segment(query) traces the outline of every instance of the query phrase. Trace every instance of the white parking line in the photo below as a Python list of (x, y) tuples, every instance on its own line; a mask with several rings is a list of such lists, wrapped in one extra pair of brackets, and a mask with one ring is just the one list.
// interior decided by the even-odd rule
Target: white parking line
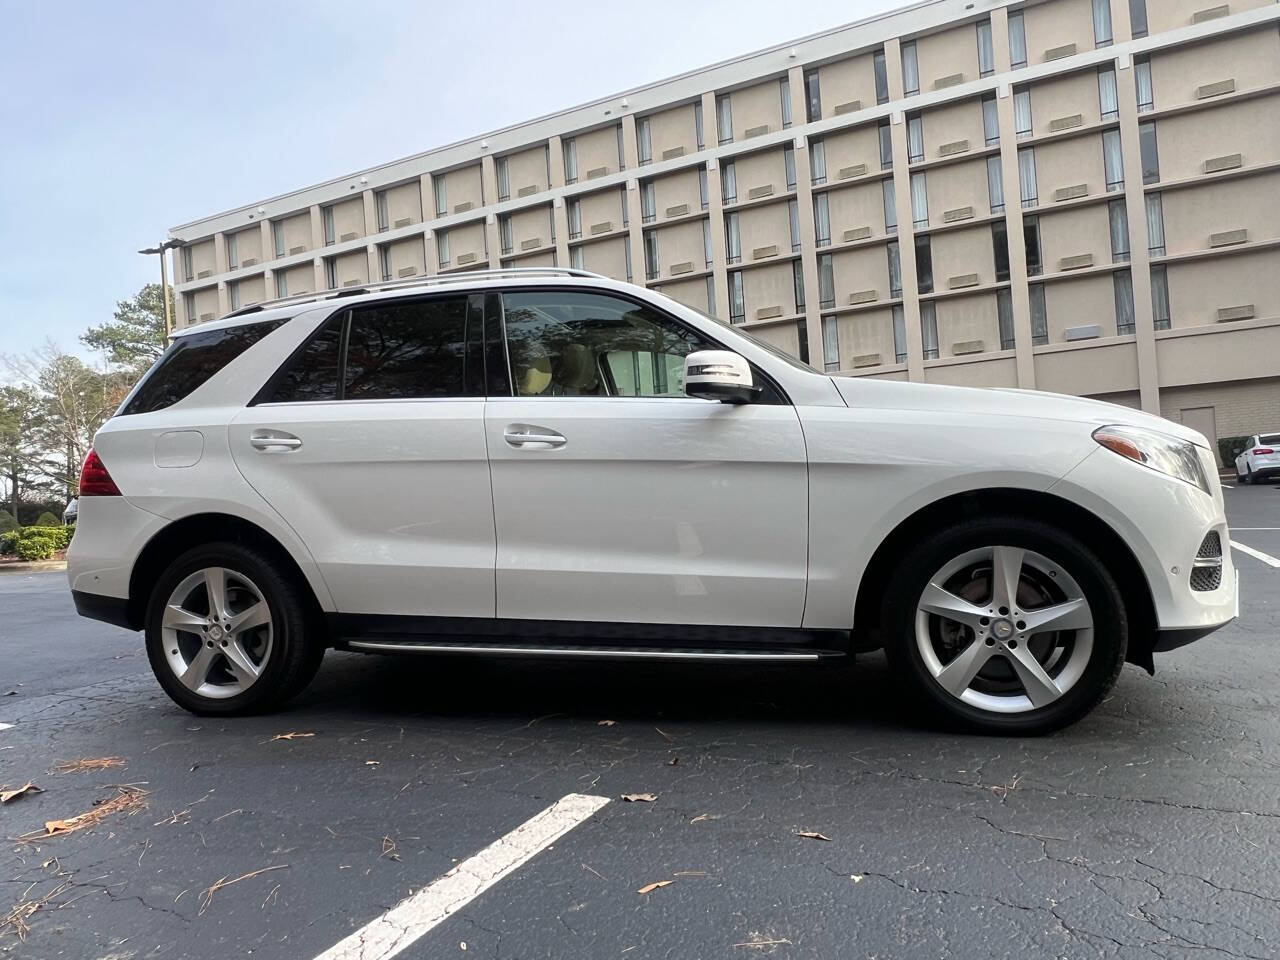
[(0, 731), (12, 728), (15, 725), (6, 723), (0, 722)]
[(478, 853), (454, 867), (441, 877), (321, 954), (315, 960), (389, 960), (411, 945), (428, 931), (587, 819), (609, 802), (610, 798), (570, 793)]
[(1280, 527), (1236, 527), (1234, 526), (1230, 529), (1237, 531), (1280, 531)]
[(1280, 560), (1270, 555), (1233, 540), (1230, 541), (1232, 547), (1265, 563), (1272, 567), (1280, 569)]

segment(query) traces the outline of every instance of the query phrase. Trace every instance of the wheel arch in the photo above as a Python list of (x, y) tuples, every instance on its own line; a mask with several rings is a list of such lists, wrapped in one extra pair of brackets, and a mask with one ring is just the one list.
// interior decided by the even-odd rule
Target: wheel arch
[(998, 514), (1020, 516), (1069, 530), (1099, 554), (1119, 586), (1131, 622), (1127, 660), (1153, 673), (1153, 652), (1157, 619), (1150, 585), (1138, 559), (1120, 534), (1103, 519), (1072, 501), (1051, 493), (1017, 488), (987, 488), (956, 493), (927, 504), (901, 521), (886, 535), (872, 555), (858, 588), (854, 612), (854, 646), (860, 652), (881, 647), (879, 602), (897, 560), (922, 537), (957, 520)]

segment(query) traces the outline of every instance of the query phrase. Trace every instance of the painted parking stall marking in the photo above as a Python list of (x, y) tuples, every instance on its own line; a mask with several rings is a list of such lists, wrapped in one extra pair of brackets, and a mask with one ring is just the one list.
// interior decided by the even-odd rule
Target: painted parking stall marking
[(570, 793), (473, 856), (458, 864), (438, 879), (319, 955), (315, 960), (389, 960), (411, 945), (430, 930), (594, 814), (610, 801), (608, 797)]
[(5, 730), (10, 729), (15, 725), (2, 722), (0, 722), (0, 732)]
[(1274, 568), (1280, 569), (1280, 559), (1231, 539), (1230, 543), (1232, 547)]

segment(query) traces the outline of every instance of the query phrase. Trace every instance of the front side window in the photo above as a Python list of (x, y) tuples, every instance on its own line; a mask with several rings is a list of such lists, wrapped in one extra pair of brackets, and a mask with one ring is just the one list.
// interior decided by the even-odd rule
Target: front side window
[(382, 304), (352, 311), (347, 338), (342, 398), (348, 400), (379, 399), (408, 399), (465, 396), (464, 377), (467, 306), (465, 297), (438, 300)]
[(677, 397), (684, 395), (684, 358), (691, 352), (713, 346), (700, 335), (647, 306), (600, 293), (528, 291), (504, 294), (504, 313), (508, 349), (516, 396)]
[(920, 89), (919, 84), (919, 74), (916, 44), (913, 40), (901, 44), (902, 70), (903, 74), (904, 94), (910, 96), (918, 94)]
[(286, 363), (276, 375), (261, 396), (262, 402), (305, 402), (334, 401), (340, 399), (341, 369), (341, 346), (343, 330), (347, 314), (342, 312), (329, 319)]
[(129, 415), (151, 412), (172, 406), (189, 395), (265, 336), (286, 321), (280, 319), (176, 337), (167, 349), (124, 401), (118, 414)]

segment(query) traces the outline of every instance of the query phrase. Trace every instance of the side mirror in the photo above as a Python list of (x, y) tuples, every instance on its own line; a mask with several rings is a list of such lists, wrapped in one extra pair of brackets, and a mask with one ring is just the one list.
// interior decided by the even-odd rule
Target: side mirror
[(763, 391), (761, 387), (754, 385), (750, 366), (746, 359), (732, 351), (718, 350), (694, 351), (685, 357), (684, 388), (687, 396), (734, 404), (745, 404), (756, 401)]

